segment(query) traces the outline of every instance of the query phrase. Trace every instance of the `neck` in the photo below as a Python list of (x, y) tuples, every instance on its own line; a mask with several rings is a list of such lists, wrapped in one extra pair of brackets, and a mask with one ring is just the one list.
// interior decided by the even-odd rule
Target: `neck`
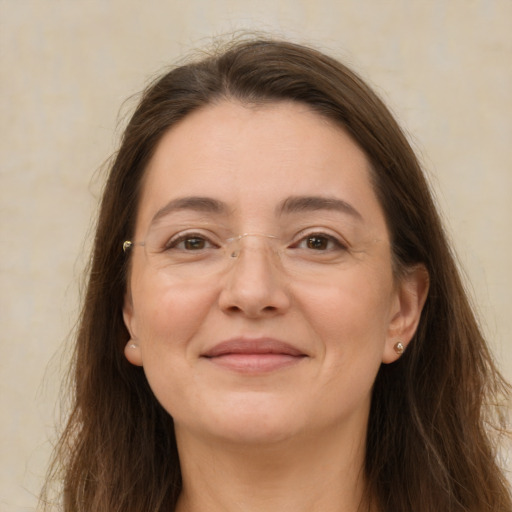
[(301, 436), (297, 438), (265, 445), (258, 443), (251, 445), (207, 439), (198, 439), (176, 429), (183, 480), (183, 490), (176, 512), (232, 512), (236, 511), (253, 512), (275, 511), (286, 512), (357, 512), (370, 510), (363, 507), (364, 479), (363, 467), (364, 461), (364, 436), (360, 436), (356, 443), (353, 437), (347, 438), (337, 436), (327, 435)]

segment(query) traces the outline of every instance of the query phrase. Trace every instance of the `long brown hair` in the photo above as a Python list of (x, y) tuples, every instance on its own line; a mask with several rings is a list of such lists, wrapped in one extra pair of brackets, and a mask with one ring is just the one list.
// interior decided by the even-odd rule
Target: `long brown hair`
[(423, 173), (408, 142), (386, 107), (359, 77), (337, 61), (313, 49), (286, 42), (269, 40), (245, 40), (166, 73), (147, 88), (125, 131), (107, 181), (100, 210), (89, 277), (76, 342), (73, 371), (73, 409), (58, 446), (49, 479), (59, 477), (63, 481), (62, 504), (65, 512), (155, 512), (172, 510), (181, 489), (181, 476), (171, 416), (158, 404), (141, 369), (128, 363), (122, 352), (129, 337), (121, 315), (126, 286), (127, 260), (121, 249), (122, 241), (132, 237), (142, 179), (147, 165), (164, 133), (187, 114), (223, 98), (254, 104), (284, 100), (302, 102), (344, 128), (367, 155), (373, 169), (372, 179), (389, 226), (396, 275), (421, 262), (430, 275), (430, 290), (417, 331), (405, 354), (396, 364), (382, 365), (375, 383), (369, 422), (365, 467), (368, 495), (380, 511), (406, 512), (512, 511), (512, 505), (505, 479), (497, 464), (491, 425), (499, 418), (497, 403), (508, 395), (508, 386), (497, 371), (473, 313)]

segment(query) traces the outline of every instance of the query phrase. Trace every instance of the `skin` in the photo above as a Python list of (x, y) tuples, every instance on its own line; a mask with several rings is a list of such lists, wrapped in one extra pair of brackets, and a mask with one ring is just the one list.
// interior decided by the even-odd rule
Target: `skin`
[[(187, 221), (206, 218), (228, 228), (233, 234), (260, 233), (281, 236), (300, 225), (340, 237), (350, 248), (335, 253), (340, 257), (322, 267), (318, 279), (309, 278), (307, 273), (290, 275), (266, 248), (266, 237), (249, 237), (243, 243), (244, 249), (229, 269), (213, 278), (181, 279), (150, 264), (143, 247), (134, 247), (123, 318), (132, 337), (124, 352), (132, 364), (143, 366), (149, 382), (160, 403), (173, 416), (185, 488), (177, 510), (199, 511), (204, 510), (356, 511), (365, 485), (362, 471), (371, 389), (380, 365), (392, 363), (399, 357), (393, 347), (400, 340), (405, 346), (414, 334), (428, 289), (424, 269), (413, 269), (399, 281), (394, 277), (386, 220), (370, 182), (369, 166), (366, 156), (344, 131), (300, 104), (284, 102), (254, 107), (225, 100), (189, 115), (162, 138), (145, 175), (134, 240), (142, 241), (155, 226), (154, 216), (173, 200), (189, 196), (211, 198), (223, 204), (224, 211), (206, 213), (187, 209), (172, 213)], [(285, 364), (269, 367), (248, 356), (240, 367), (227, 366), (203, 355), (223, 341), (235, 339), (258, 341), (269, 338), (289, 344), (302, 355)], [(342, 200), (358, 213), (326, 209), (281, 213), (278, 208), (288, 199), (307, 196)]]

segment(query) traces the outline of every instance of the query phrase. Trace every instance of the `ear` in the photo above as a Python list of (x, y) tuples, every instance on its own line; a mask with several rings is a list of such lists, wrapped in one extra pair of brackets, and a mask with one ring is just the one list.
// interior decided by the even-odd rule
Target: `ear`
[(401, 351), (396, 348), (396, 343), (401, 343), (406, 351), (408, 345), (415, 333), (421, 317), (421, 313), (428, 294), (429, 284), (429, 275), (424, 265), (417, 265), (407, 270), (405, 276), (401, 276), (397, 284), (394, 301), (383, 358), (383, 363), (391, 363), (397, 360), (401, 355)]
[(131, 364), (138, 366), (142, 366), (142, 356), (141, 351), (136, 333), (136, 323), (132, 299), (130, 294), (128, 291), (125, 295), (123, 310), (123, 319), (126, 327), (130, 335), (130, 338), (125, 346), (124, 352), (127, 359)]

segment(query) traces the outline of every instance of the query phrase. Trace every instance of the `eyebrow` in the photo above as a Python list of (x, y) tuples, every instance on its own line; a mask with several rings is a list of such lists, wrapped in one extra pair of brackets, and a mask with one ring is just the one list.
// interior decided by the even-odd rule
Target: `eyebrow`
[(226, 212), (227, 210), (225, 203), (215, 199), (207, 197), (193, 196), (185, 197), (174, 199), (158, 210), (153, 217), (151, 222), (152, 224), (169, 214), (177, 211), (188, 210), (214, 214), (221, 214)]
[[(349, 203), (343, 200), (337, 198), (320, 196), (293, 196), (284, 200), (277, 206), (276, 210), (279, 215), (325, 210), (337, 211), (348, 214), (359, 220), (363, 220), (362, 215)], [(160, 219), (176, 211), (189, 210), (213, 214), (225, 214), (228, 210), (227, 205), (223, 202), (209, 197), (197, 196), (190, 196), (171, 200), (164, 206), (158, 210), (151, 220), (151, 225)]]
[(343, 200), (334, 197), (314, 196), (295, 196), (287, 198), (277, 208), (278, 214), (286, 214), (308, 212), (322, 210), (330, 210), (345, 213), (359, 220), (363, 220), (361, 213), (349, 203)]

